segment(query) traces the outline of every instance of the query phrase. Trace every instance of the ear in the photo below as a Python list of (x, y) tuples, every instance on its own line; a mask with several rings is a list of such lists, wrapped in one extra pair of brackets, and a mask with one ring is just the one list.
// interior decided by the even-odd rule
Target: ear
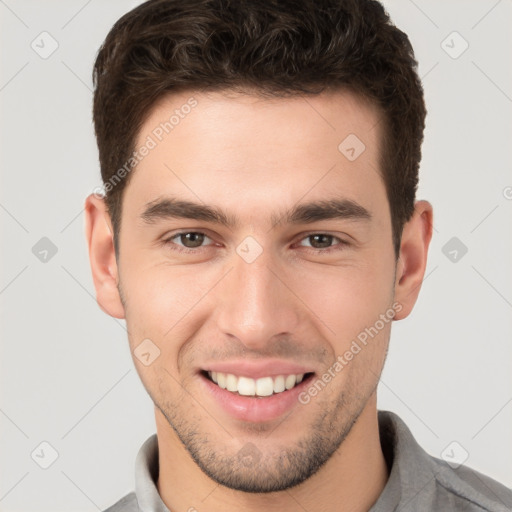
[(113, 232), (111, 220), (104, 199), (94, 193), (85, 198), (85, 230), (89, 251), (89, 257), (96, 294), (98, 304), (102, 310), (111, 316), (120, 319), (125, 318), (125, 314), (118, 288), (119, 276), (113, 241)]
[(395, 288), (395, 301), (401, 304), (402, 308), (395, 316), (394, 320), (400, 320), (408, 316), (412, 310), (419, 294), (426, 269), (428, 250), (432, 235), (433, 219), (433, 210), (431, 204), (426, 201), (416, 201), (414, 215), (404, 226), (401, 240), (400, 253), (397, 264)]

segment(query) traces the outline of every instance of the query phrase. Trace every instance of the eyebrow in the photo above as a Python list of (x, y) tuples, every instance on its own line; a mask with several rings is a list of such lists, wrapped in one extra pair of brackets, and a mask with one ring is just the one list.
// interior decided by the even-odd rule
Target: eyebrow
[[(163, 197), (147, 203), (141, 215), (141, 219), (148, 224), (152, 224), (162, 220), (175, 219), (188, 219), (208, 222), (225, 226), (230, 229), (240, 227), (240, 219), (235, 215), (229, 215), (217, 207), (172, 197)], [(275, 213), (271, 215), (272, 226), (280, 225), (284, 223), (293, 224), (308, 224), (324, 220), (336, 219), (345, 220), (369, 221), (372, 217), (371, 213), (364, 207), (352, 200), (343, 198), (332, 198), (334, 199), (315, 201), (296, 205), (290, 210), (281, 215)]]

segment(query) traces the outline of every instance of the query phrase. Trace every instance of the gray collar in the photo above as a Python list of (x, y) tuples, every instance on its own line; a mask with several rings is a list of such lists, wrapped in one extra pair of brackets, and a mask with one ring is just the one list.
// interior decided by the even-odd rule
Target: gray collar
[[(379, 499), (369, 512), (376, 512), (381, 510), (392, 511), (397, 507), (402, 498), (406, 504), (411, 493), (411, 499), (419, 486), (425, 485), (435, 477), (431, 469), (430, 458), (415, 441), (406, 425), (396, 414), (386, 411), (378, 411), (381, 442), (388, 466), (391, 470), (388, 481)], [(156, 486), (159, 468), (158, 461), (158, 436), (154, 434), (145, 441), (138, 453), (135, 466), (135, 489), (140, 509), (145, 512), (170, 512), (161, 499)], [(410, 464), (420, 456), (422, 463), (418, 464)], [(398, 460), (398, 464), (394, 464), (394, 460)]]
[[(451, 469), (447, 463), (430, 455), (421, 448), (404, 422), (394, 413), (387, 411), (378, 411), (380, 440), (384, 456), (390, 472), (388, 480), (380, 496), (369, 512), (381, 512), (429, 510), (509, 510), (505, 503), (512, 503), (512, 497), (509, 490), (481, 474), (463, 466), (456, 470)], [(158, 440), (154, 433), (142, 446), (137, 456), (135, 474), (136, 482), (135, 489), (140, 512), (170, 512), (161, 499), (156, 486), (158, 475)]]

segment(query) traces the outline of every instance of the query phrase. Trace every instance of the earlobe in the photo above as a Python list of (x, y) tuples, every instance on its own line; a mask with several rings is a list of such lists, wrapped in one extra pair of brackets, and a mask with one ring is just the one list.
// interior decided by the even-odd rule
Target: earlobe
[(395, 320), (399, 320), (408, 316), (412, 310), (417, 299), (424, 277), (427, 261), (428, 250), (432, 235), (433, 210), (431, 205), (426, 201), (417, 201), (415, 205), (415, 210), (413, 216), (404, 226), (401, 242), (400, 253), (397, 263), (395, 290), (395, 300), (401, 304), (402, 308), (395, 316)]
[(118, 288), (118, 270), (114, 248), (112, 226), (104, 199), (92, 193), (85, 200), (85, 231), (89, 252), (89, 257), (97, 301), (101, 309), (112, 317), (123, 319), (125, 315)]

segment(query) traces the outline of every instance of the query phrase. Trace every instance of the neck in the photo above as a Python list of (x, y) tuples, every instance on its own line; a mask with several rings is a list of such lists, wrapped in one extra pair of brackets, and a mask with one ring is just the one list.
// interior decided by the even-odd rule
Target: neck
[(299, 508), (313, 512), (359, 512), (368, 511), (377, 500), (388, 480), (388, 469), (381, 449), (378, 426), (376, 402), (376, 393), (374, 393), (343, 443), (325, 465), (316, 473), (303, 483), (285, 491), (265, 494), (244, 493), (221, 486), (205, 475), (192, 459), (160, 411), (156, 409), (156, 420), (159, 450), (159, 476), (157, 484), (158, 491), (163, 501), (171, 512), (182, 510), (198, 511), (206, 509), (210, 512), (234, 512), (242, 509), (249, 512), (263, 510), (281, 512), (295, 511)]

